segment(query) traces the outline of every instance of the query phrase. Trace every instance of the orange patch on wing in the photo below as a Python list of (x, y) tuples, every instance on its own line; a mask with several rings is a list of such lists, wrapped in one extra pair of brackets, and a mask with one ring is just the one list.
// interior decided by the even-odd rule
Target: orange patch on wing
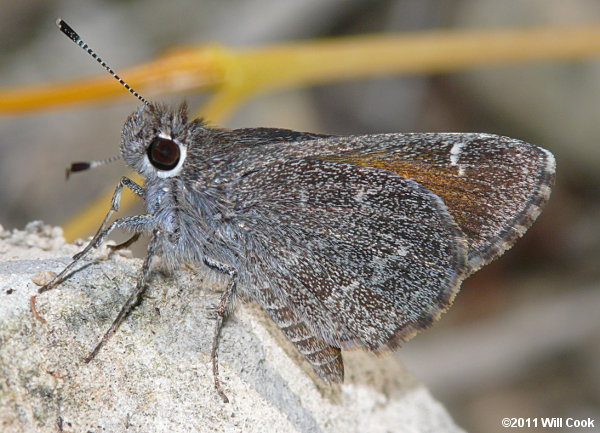
[(441, 198), (458, 225), (469, 238), (477, 238), (479, 231), (479, 223), (471, 217), (480, 214), (484, 205), (482, 198), (487, 196), (485, 191), (493, 189), (488, 183), (473, 177), (469, 177), (469, 168), (464, 168), (464, 173), (460, 176), (458, 165), (439, 166), (431, 164), (428, 160), (428, 155), (424, 154), (414, 157), (409, 161), (403, 158), (402, 154), (392, 154), (387, 151), (376, 151), (369, 153), (342, 154), (323, 158), (328, 161), (347, 163), (358, 166), (382, 169), (392, 172), (404, 178), (413, 180), (428, 189)]

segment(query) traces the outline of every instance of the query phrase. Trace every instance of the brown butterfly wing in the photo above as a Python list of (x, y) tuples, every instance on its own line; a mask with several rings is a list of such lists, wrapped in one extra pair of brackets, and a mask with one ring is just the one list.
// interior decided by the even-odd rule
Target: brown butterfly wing
[(271, 301), (264, 293), (274, 296), (317, 336), (331, 346), (341, 348), (359, 345), (373, 351), (393, 348), (436, 319), (450, 304), (465, 273), (466, 259), (466, 241), (439, 198), (413, 181), (380, 169), (360, 167), (344, 163), (297, 158), (247, 174), (236, 186), (232, 200), (245, 205), (237, 207), (237, 220), (247, 228), (241, 254), (245, 258), (247, 267), (239, 273), (248, 279), (239, 286), (248, 288), (246, 294), (267, 309)]
[(367, 142), (363, 149), (322, 157), (328, 160), (387, 170), (417, 182), (441, 198), (467, 239), (469, 247), (469, 273), (474, 272), (500, 255), (514, 244), (534, 222), (549, 197), (555, 171), (555, 160), (551, 153), (541, 148), (519, 140), (487, 134), (387, 134), (365, 137)]

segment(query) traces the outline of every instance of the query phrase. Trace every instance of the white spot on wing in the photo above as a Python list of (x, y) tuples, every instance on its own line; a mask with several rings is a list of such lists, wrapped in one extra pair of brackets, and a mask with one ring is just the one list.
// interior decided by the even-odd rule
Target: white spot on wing
[(458, 141), (456, 142), (455, 142), (450, 151), (450, 157), (451, 165), (457, 165), (460, 154), (465, 144), (466, 143)]
[(458, 166), (458, 175), (463, 177), (464, 173), (464, 167), (460, 164), (458, 162), (462, 149), (466, 143), (462, 141), (456, 141), (453, 145), (450, 151), (450, 162), (452, 166)]

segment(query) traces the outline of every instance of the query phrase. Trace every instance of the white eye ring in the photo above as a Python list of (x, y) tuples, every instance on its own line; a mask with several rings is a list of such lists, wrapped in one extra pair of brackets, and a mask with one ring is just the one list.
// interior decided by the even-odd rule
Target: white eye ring
[(149, 171), (153, 172), (160, 178), (167, 178), (175, 176), (180, 173), (187, 154), (187, 147), (183, 145), (179, 142), (171, 137), (161, 133), (157, 138), (159, 138), (171, 141), (177, 145), (179, 149), (179, 159), (176, 166), (169, 170), (164, 170), (156, 167), (150, 160), (147, 153), (144, 157), (144, 171)]

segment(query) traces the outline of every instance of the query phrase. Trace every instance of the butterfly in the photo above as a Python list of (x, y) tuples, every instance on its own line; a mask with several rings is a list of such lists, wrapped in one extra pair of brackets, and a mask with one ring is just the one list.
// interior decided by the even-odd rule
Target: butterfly
[[(344, 381), (342, 350), (357, 347), (377, 353), (393, 350), (438, 319), (451, 304), (463, 280), (510, 248), (534, 222), (549, 197), (555, 174), (555, 159), (549, 151), (517, 139), (482, 133), (409, 133), (339, 136), (309, 133), (273, 128), (222, 129), (210, 127), (198, 119), (189, 119), (185, 104), (174, 109), (144, 100), (98, 58), (99, 62), (144, 103), (124, 123), (119, 157), (145, 178), (142, 186), (123, 176), (114, 193), (111, 209), (91, 242), (57, 278), (39, 291), (46, 291), (63, 281), (75, 264), (103, 242), (110, 232), (119, 227), (135, 233), (126, 246), (143, 234), (150, 236), (147, 254), (137, 286), (111, 326), (87, 360), (91, 360), (141, 299), (151, 272), (151, 257), (160, 256), (172, 269), (186, 263), (209, 267), (229, 277), (218, 308), (212, 350), (213, 368), (216, 390), (227, 401), (219, 380), (217, 351), (220, 331), (237, 300), (257, 302), (322, 378), (330, 383)], [(144, 215), (122, 217), (108, 223), (119, 207), (121, 192), (126, 186), (146, 202)], [(97, 57), (72, 28), (59, 19), (59, 28), (86, 51)], [(81, 171), (100, 163), (73, 163), (70, 171)]]

